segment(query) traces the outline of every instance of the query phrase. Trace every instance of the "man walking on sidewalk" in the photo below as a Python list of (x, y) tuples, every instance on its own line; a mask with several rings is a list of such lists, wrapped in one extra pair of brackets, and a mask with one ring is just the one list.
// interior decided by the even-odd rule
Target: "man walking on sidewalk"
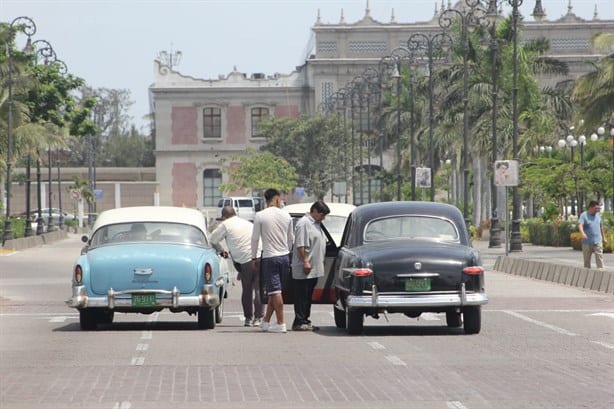
[(582, 236), (582, 249), (585, 268), (591, 268), (591, 255), (594, 254), (595, 256), (596, 267), (601, 270), (605, 269), (603, 258), (603, 243), (607, 243), (603, 226), (599, 212), (601, 207), (597, 201), (590, 201), (587, 210), (582, 213), (578, 220), (578, 228)]

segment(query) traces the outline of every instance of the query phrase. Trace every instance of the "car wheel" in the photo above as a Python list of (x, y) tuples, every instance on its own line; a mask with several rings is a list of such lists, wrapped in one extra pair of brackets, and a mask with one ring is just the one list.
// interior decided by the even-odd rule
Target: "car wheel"
[(337, 328), (343, 329), (346, 328), (346, 314), (344, 310), (341, 310), (333, 306), (334, 316), (335, 323)]
[(88, 331), (96, 330), (97, 329), (99, 314), (94, 310), (90, 308), (79, 309), (79, 314), (80, 326), (81, 330)]
[(472, 306), (470, 307), (465, 307), (463, 310), (464, 326), (464, 330), (466, 334), (476, 334), (480, 332), (481, 328), (481, 306)]
[(446, 314), (446, 322), (448, 327), (452, 327), (456, 328), (462, 326), (463, 322), (462, 320), (461, 313), (460, 312), (452, 311), (447, 311)]
[(221, 323), (223, 319), (224, 301), (224, 297), (220, 297), (220, 303), (215, 309), (215, 321), (217, 324)]
[(215, 317), (215, 310), (211, 308), (199, 308), (197, 316), (198, 316), (198, 329), (214, 329), (216, 324)]
[(100, 323), (105, 324), (110, 324), (113, 322), (114, 316), (114, 311), (112, 310), (106, 309), (101, 311), (100, 312)]
[(357, 335), (363, 332), (364, 316), (361, 310), (351, 309), (348, 308), (346, 316), (347, 326), (347, 330), (350, 335)]

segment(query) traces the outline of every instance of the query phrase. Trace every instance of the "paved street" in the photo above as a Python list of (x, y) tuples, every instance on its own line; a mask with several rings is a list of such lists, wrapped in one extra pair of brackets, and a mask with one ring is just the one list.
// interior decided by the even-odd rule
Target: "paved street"
[[(365, 335), (352, 337), (335, 328), (330, 305), (314, 306), (313, 320), (322, 330), (311, 333), (268, 334), (243, 326), (239, 300), (240, 288), (234, 286), (225, 308), (224, 322), (212, 331), (196, 330), (196, 317), (166, 311), (148, 316), (117, 314), (114, 323), (94, 332), (80, 332), (77, 311), (65, 307), (63, 302), (70, 294), (70, 268), (81, 247), (77, 236), (71, 235), (69, 240), (0, 256), (0, 408), (5, 409), (40, 408), (99, 408), (110, 409), (215, 407), (220, 408), (439, 408), (443, 409), (608, 408), (614, 407), (614, 296), (488, 271), (486, 281), (490, 302), (484, 309), (482, 333), (470, 336), (445, 326), (445, 317), (431, 313), (414, 320), (400, 315), (365, 320)], [(504, 249), (488, 249), (484, 243), (476, 243), (488, 268)], [(527, 247), (525, 256), (538, 257), (547, 250), (535, 248), (535, 255)], [(581, 254), (567, 249), (568, 258), (581, 261)], [(293, 317), (291, 305), (286, 307), (288, 321)]]

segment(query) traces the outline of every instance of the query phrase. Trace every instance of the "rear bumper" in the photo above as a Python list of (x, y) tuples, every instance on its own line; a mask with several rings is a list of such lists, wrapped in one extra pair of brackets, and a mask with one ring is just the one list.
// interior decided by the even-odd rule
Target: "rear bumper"
[(74, 286), (72, 297), (65, 302), (70, 308), (106, 308), (110, 309), (121, 308), (123, 311), (132, 309), (136, 310), (142, 310), (142, 307), (133, 307), (131, 294), (156, 293), (156, 303), (149, 308), (171, 308), (194, 307), (215, 307), (220, 304), (219, 286), (212, 284), (207, 284), (202, 287), (200, 294), (193, 295), (182, 295), (175, 286), (172, 291), (164, 290), (134, 290), (116, 291), (110, 288), (105, 296), (89, 296), (84, 286)]
[(430, 308), (453, 307), (474, 306), (483, 305), (488, 302), (488, 296), (484, 293), (466, 292), (464, 287), (458, 293), (429, 294), (425, 293), (419, 294), (397, 295), (380, 295), (374, 285), (370, 295), (349, 295), (346, 301), (348, 308), (380, 308), (384, 309), (389, 308)]

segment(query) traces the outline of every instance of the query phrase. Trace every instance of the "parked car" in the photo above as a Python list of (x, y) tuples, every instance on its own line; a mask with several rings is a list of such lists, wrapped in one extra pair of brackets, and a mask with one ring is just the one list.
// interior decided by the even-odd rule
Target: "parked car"
[(337, 328), (346, 328), (350, 334), (362, 333), (365, 315), (377, 318), (383, 313), (402, 313), (409, 317), (415, 318), (426, 312), (445, 313), (447, 326), (452, 327), (464, 326), (465, 333), (472, 334), (479, 333), (481, 328), (481, 308), (488, 300), (484, 286), (484, 271), (478, 251), (473, 248), (461, 212), (455, 207), (447, 204), (430, 202), (384, 202), (359, 206), (350, 215), (346, 224), (339, 251), (334, 263), (333, 269), (336, 298), (334, 306), (334, 317)]
[(233, 206), (237, 215), (238, 216), (249, 221), (253, 222), (256, 212), (262, 209), (263, 201), (261, 198), (247, 197), (227, 197), (219, 200), (218, 202), (216, 214), (216, 220), (221, 220), (221, 216), (222, 208), (228, 206)]
[(224, 300), (227, 296), (229, 277), (227, 265), (210, 245), (206, 232), (205, 220), (201, 211), (186, 208), (145, 206), (113, 209), (100, 213), (92, 227), (90, 236), (82, 236), (86, 244), (74, 265), (72, 276), (72, 296), (67, 302), (68, 306), (79, 309), (81, 330), (93, 330), (100, 324), (111, 324), (115, 312), (148, 314), (168, 308), (172, 312), (184, 312), (197, 315), (198, 328), (212, 329), (222, 321)]
[[(64, 216), (63, 217), (63, 222), (66, 223), (71, 222), (75, 220), (75, 216), (63, 210), (61, 212), (59, 208), (51, 208), (51, 217), (55, 226), (59, 225), (60, 215)], [(49, 208), (42, 208), (41, 211), (41, 216), (45, 224), (48, 225), (49, 215)], [(31, 221), (37, 221), (38, 215), (38, 209), (34, 209), (36, 210), (31, 211)]]
[[(330, 212), (322, 223), (322, 228), (327, 237), (327, 243), (325, 263), (325, 270), (330, 271), (336, 256), (348, 215), (357, 207), (351, 204), (339, 203), (327, 203)], [(329, 304), (335, 302), (335, 290), (333, 284), (332, 275), (326, 275), (323, 277), (319, 278), (313, 293), (312, 299), (313, 303), (320, 303)], [(297, 221), (310, 211), (311, 206), (313, 202), (287, 205), (282, 208), (290, 214), (295, 226)], [(291, 275), (287, 274), (283, 287), (283, 295), (284, 303), (291, 304), (293, 300), (291, 281)]]

